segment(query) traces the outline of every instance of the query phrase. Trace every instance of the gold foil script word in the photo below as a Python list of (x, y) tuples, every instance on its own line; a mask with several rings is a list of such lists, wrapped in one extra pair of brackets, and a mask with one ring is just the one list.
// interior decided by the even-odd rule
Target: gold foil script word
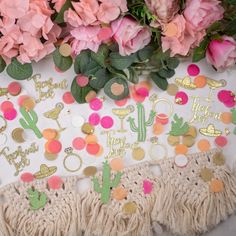
[(212, 106), (208, 104), (210, 103), (209, 102), (207, 103), (208, 105), (201, 104), (201, 97), (197, 96), (192, 96), (193, 100), (192, 108), (191, 108), (193, 115), (189, 123), (205, 123), (211, 118), (219, 121), (222, 113), (218, 113), (214, 112), (211, 111)]
[(138, 146), (138, 143), (136, 142), (132, 144), (126, 142), (126, 137), (115, 137), (112, 135), (116, 132), (112, 131), (104, 131), (100, 134), (105, 134), (107, 135), (107, 139), (106, 144), (107, 142), (107, 147), (109, 147), (109, 152), (106, 156), (105, 159), (113, 158), (119, 156), (123, 157), (125, 155), (126, 151), (126, 149), (132, 149)]
[(15, 167), (16, 171), (14, 175), (16, 176), (25, 168), (23, 167), (29, 166), (31, 160), (27, 159), (27, 156), (38, 151), (39, 149), (39, 147), (35, 144), (37, 143), (32, 143), (29, 148), (25, 149), (24, 149), (20, 146), (19, 146), (16, 148), (18, 149), (13, 152), (9, 153), (10, 149), (8, 146), (4, 147), (0, 152), (0, 156), (4, 156), (10, 165), (12, 165)]
[(44, 81), (40, 81), (41, 77), (41, 74), (36, 74), (32, 76), (29, 80), (33, 80), (35, 87), (36, 92), (38, 92), (38, 98), (36, 98), (36, 103), (38, 103), (47, 99), (52, 98), (55, 96), (55, 90), (58, 89), (66, 89), (68, 85), (66, 80), (64, 80), (58, 83), (53, 83), (53, 78), (49, 78), (49, 79)]

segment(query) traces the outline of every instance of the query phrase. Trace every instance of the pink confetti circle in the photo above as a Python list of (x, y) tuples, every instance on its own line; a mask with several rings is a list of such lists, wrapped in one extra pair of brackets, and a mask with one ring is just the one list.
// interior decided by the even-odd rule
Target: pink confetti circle
[(3, 112), (5, 113), (3, 114), (5, 119), (11, 121), (9, 120), (14, 120), (15, 119), (17, 115), (17, 111), (13, 108), (11, 109), (9, 109)]
[(12, 96), (16, 96), (20, 94), (21, 90), (21, 86), (20, 83), (17, 82), (13, 82), (9, 84), (8, 87), (8, 91)]
[(9, 101), (5, 101), (1, 103), (1, 111), (5, 112), (7, 110), (13, 109), (14, 107), (13, 103)]
[(57, 176), (53, 176), (49, 178), (47, 182), (48, 182), (48, 185), (50, 189), (56, 190), (61, 188), (63, 184), (63, 181), (61, 177)]
[(121, 100), (117, 100), (116, 99), (115, 104), (120, 107), (125, 106), (128, 101), (128, 98), (125, 98)]
[(71, 92), (67, 91), (69, 92), (66, 92), (64, 93), (62, 98), (64, 103), (67, 104), (73, 104), (75, 101), (74, 97), (72, 96)]
[(35, 178), (33, 174), (28, 172), (24, 173), (20, 176), (21, 181), (27, 183), (28, 183), (32, 182)]
[(223, 147), (227, 145), (228, 141), (226, 137), (222, 136), (219, 136), (215, 138), (215, 144), (220, 147)]
[(185, 92), (181, 91), (177, 93), (175, 97), (175, 100), (176, 104), (183, 105), (185, 105), (188, 101), (188, 96)]
[(149, 95), (149, 90), (147, 88), (143, 87), (136, 89), (136, 93), (141, 96), (144, 97), (148, 97)]
[(98, 125), (100, 122), (100, 117), (98, 113), (92, 113), (89, 117), (89, 123), (94, 126)]
[(89, 103), (89, 105), (92, 110), (97, 111), (101, 109), (103, 105), (103, 101), (102, 103), (101, 99), (97, 98), (93, 98)]
[(81, 150), (85, 148), (86, 144), (85, 140), (82, 138), (79, 137), (75, 138), (72, 142), (72, 146), (77, 150)]
[(114, 123), (113, 119), (111, 119), (113, 118), (109, 116), (105, 116), (101, 119), (101, 123), (100, 121), (102, 127), (106, 129), (108, 129), (112, 127)]
[(77, 84), (81, 87), (83, 87), (87, 86), (89, 82), (89, 78), (87, 76), (79, 75), (78, 75), (76, 79)]
[(49, 140), (48, 149), (49, 151), (54, 154), (58, 154), (61, 150), (62, 149), (62, 145), (60, 141), (56, 140), (51, 140), (50, 142)]
[(189, 75), (192, 76), (197, 76), (200, 72), (200, 68), (195, 64), (190, 64), (187, 69)]

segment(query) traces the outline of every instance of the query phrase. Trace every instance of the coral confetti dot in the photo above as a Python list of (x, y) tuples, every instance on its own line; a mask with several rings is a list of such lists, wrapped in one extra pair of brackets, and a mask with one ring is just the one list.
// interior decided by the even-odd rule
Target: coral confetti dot
[(211, 147), (211, 146), (210, 142), (206, 139), (201, 139), (197, 144), (197, 146), (199, 150), (204, 152), (205, 151), (209, 151)]
[(96, 155), (99, 151), (100, 149), (100, 145), (97, 143), (89, 143), (88, 145), (87, 143), (86, 150), (87, 152), (92, 155)]

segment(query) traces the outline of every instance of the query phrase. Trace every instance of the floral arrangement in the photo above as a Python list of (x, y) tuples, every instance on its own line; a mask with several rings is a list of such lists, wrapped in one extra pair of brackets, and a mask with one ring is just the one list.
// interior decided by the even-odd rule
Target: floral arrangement
[[(86, 95), (91, 91), (98, 92), (102, 87), (109, 97), (119, 100), (127, 96), (128, 81), (138, 83), (138, 72), (148, 70), (149, 76), (159, 88), (165, 90), (168, 85), (168, 79), (175, 74), (175, 69), (178, 65), (180, 57), (192, 56), (193, 63), (205, 58), (216, 70), (221, 71), (236, 64), (236, 0), (115, 0), (16, 0), (12, 1), (6, 0), (0, 0), (0, 72), (5, 71), (14, 79), (21, 80), (29, 78), (33, 74), (32, 62), (37, 62), (46, 56), (52, 54), (56, 69), (63, 72), (69, 69), (73, 64), (76, 75), (72, 83), (71, 91), (77, 102), (82, 103), (86, 101)], [(86, 77), (90, 83), (85, 84), (77, 82)]]

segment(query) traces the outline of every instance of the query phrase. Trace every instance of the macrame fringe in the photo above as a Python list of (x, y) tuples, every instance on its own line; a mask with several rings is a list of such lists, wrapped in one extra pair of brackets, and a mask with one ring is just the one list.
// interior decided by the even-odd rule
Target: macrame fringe
[(119, 203), (115, 202), (108, 205), (102, 204), (97, 194), (92, 192), (88, 192), (82, 199), (81, 219), (82, 219), (81, 223), (84, 230), (84, 236), (138, 236), (151, 236), (153, 235), (151, 223), (150, 211), (151, 205), (142, 208), (142, 206), (138, 205), (137, 212), (129, 215), (122, 212), (123, 203)]
[[(77, 212), (78, 210), (76, 204), (67, 205), (65, 204), (60, 205), (60, 200), (58, 206), (52, 205), (49, 213), (42, 214), (40, 211), (39, 216), (36, 210), (33, 214), (29, 214), (30, 210), (26, 209), (21, 211), (16, 210), (17, 206), (10, 205), (1, 207), (0, 223), (0, 227), (1, 236), (49, 236), (60, 236), (64, 235), (73, 236), (79, 236), (81, 231), (78, 227), (80, 226), (77, 221)], [(60, 210), (57, 209), (60, 208)]]
[(206, 232), (228, 217), (228, 215), (233, 214), (236, 208), (236, 178), (229, 172), (227, 168), (223, 168), (219, 177), (224, 183), (224, 191), (219, 193), (213, 193), (209, 190), (208, 194), (199, 194), (197, 201), (193, 201), (190, 194), (189, 196), (186, 192), (180, 192), (179, 188), (175, 188), (171, 183), (165, 183), (162, 181), (152, 213), (152, 219), (166, 226), (172, 233), (183, 236), (184, 235), (195, 235), (201, 233)]

